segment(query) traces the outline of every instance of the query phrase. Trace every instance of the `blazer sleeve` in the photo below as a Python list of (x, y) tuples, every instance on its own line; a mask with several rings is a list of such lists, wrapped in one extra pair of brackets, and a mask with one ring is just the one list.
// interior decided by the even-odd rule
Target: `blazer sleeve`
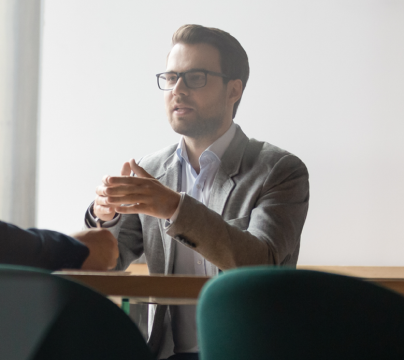
[(245, 221), (247, 227), (241, 228), (234, 223), (226, 222), (219, 214), (187, 195), (184, 196), (177, 219), (167, 229), (167, 234), (198, 252), (206, 259), (223, 270), (241, 266), (269, 264), (278, 265), (296, 265), (298, 252), (300, 244), (300, 237), (308, 210), (309, 193), (308, 172), (306, 167), (300, 159), (293, 155), (288, 155), (281, 158), (267, 175), (249, 215), (244, 219), (237, 219), (239, 223)]
[(11, 224), (0, 221), (0, 263), (38, 267), (51, 270), (55, 270), (65, 268), (80, 268), (89, 254), (89, 250), (84, 244), (69, 236), (54, 231), (46, 230), (41, 230), (32, 228), (25, 230)]

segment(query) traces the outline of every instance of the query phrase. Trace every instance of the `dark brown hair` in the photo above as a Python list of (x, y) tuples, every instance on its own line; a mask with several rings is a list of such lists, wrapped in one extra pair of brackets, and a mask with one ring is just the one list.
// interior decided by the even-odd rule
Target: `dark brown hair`
[[(249, 64), (247, 54), (237, 39), (225, 31), (215, 28), (210, 28), (199, 25), (183, 25), (173, 34), (172, 41), (172, 46), (178, 43), (191, 44), (205, 43), (213, 46), (218, 49), (220, 56), (221, 69), (222, 73), (226, 74), (229, 78), (223, 78), (224, 83), (226, 83), (230, 80), (239, 79), (242, 81), (242, 92), (244, 92), (249, 76)], [(235, 117), (241, 98), (234, 104), (233, 113), (233, 119)]]

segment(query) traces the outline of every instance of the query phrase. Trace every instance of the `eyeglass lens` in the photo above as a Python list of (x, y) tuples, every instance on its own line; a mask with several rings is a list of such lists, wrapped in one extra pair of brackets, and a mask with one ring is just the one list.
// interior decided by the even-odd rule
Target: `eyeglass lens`
[[(187, 72), (183, 75), (186, 85), (190, 88), (198, 88), (206, 86), (206, 75), (204, 72), (196, 71), (190, 71), (192, 72)], [(159, 82), (159, 88), (169, 90), (173, 89), (178, 80), (178, 77), (176, 73), (165, 73), (158, 76)]]

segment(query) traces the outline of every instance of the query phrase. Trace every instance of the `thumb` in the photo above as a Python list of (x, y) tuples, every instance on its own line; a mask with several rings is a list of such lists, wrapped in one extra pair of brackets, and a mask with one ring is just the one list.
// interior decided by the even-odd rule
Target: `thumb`
[(138, 177), (145, 178), (149, 178), (153, 179), (154, 177), (152, 176), (143, 169), (143, 168), (136, 164), (135, 160), (133, 159), (131, 159), (129, 163), (130, 165), (130, 167), (134, 174)]
[(131, 167), (129, 163), (130, 162), (125, 162), (122, 167), (121, 171), (121, 175), (124, 176), (130, 176), (131, 172)]

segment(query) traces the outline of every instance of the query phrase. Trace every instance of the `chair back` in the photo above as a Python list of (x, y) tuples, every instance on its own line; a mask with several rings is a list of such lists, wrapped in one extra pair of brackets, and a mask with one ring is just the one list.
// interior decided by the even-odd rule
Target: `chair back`
[(281, 360), (386, 359), (404, 359), (404, 298), (398, 294), (374, 284), (350, 277), (320, 272), (261, 266), (228, 271), (207, 283), (201, 293), (197, 309), (198, 340), (200, 348), (201, 360), (244, 360), (257, 359)]
[(92, 290), (75, 282), (64, 279), (45, 271), (31, 268), (6, 265), (0, 265), (0, 359), (14, 360), (29, 359), (39, 360), (96, 359), (130, 359), (151, 360), (152, 356), (142, 336), (136, 326), (124, 312), (107, 298)]

